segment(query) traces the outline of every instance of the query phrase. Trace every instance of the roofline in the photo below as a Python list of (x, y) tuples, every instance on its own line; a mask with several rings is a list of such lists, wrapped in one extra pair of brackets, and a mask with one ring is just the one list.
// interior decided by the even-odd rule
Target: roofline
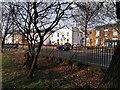
[(111, 27), (117, 24), (118, 23), (115, 23), (111, 24), (107, 24), (94, 27), (97, 28), (102, 28), (100, 27), (104, 28)]

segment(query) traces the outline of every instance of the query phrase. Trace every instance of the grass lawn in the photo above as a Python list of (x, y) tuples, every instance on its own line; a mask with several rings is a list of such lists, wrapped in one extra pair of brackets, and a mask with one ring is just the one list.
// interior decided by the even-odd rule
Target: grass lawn
[(2, 68), (2, 78), (3, 84), (2, 85), (3, 90), (17, 88), (97, 88), (102, 78), (102, 69), (81, 64), (77, 62), (73, 62), (70, 66), (69, 63), (69, 61), (56, 59), (52, 57), (45, 57), (40, 55), (38, 59), (38, 69), (36, 73), (34, 74), (35, 76), (35, 78), (31, 79), (27, 77), (28, 71), (27, 72), (23, 66), (24, 60), (24, 52), (22, 51), (17, 51), (13, 50), (11, 51), (6, 51), (3, 53)]

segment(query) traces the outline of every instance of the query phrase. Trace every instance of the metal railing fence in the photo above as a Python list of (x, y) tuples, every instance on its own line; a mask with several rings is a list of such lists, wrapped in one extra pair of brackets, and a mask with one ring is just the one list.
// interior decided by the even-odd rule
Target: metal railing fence
[(101, 66), (106, 68), (107, 66), (108, 68), (112, 59), (112, 56), (114, 52), (114, 50), (116, 46), (116, 45), (113, 41), (112, 47), (104, 46), (98, 46), (94, 47), (96, 46), (84, 48), (85, 47), (79, 47), (74, 49), (68, 50), (70, 51), (65, 51), (59, 50), (55, 47), (57, 46), (54, 46), (50, 48), (47, 47), (47, 48), (44, 47), (43, 49), (42, 47), (41, 54), (48, 56), (53, 56), (53, 57), (65, 59), (70, 60), (74, 60), (79, 61), (86, 64)]

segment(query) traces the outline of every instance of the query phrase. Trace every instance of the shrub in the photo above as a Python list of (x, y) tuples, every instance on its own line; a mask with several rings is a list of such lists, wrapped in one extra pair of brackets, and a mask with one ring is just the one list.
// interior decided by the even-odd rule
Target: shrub
[(71, 44), (67, 42), (67, 43), (64, 44), (69, 47), (71, 46)]

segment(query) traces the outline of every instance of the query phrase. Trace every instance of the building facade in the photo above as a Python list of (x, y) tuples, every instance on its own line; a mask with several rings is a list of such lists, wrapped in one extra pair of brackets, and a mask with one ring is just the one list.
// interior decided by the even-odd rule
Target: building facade
[[(64, 45), (66, 43), (70, 43), (72, 45), (77, 44), (84, 45), (84, 32), (80, 31), (78, 28), (74, 27), (71, 29), (70, 29), (66, 27), (63, 28), (56, 31), (54, 31), (46, 35), (45, 38), (46, 38), (43, 44), (46, 45)], [(120, 40), (120, 34), (119, 35), (114, 26), (115, 25), (104, 25), (102, 26), (98, 26), (93, 30), (89, 30), (87, 31), (86, 46), (106, 46), (106, 40)], [(24, 36), (20, 33), (17, 33), (13, 34), (8, 34), (6, 38), (5, 39), (5, 43), (14, 43), (25, 44), (25, 40)], [(119, 24), (118, 31), (120, 32), (120, 26)], [(37, 41), (39, 42), (39, 37)]]
[(19, 44), (17, 43), (22, 44), (24, 43), (24, 36), (20, 33), (15, 33), (13, 34), (8, 34), (5, 39), (5, 44), (14, 44), (12, 43), (17, 44)]
[[(106, 46), (107, 42), (106, 44), (106, 40), (120, 40), (120, 34), (119, 34), (114, 26), (115, 25), (105, 25), (101, 26), (98, 26), (94, 29), (96, 30), (88, 31), (88, 33), (92, 32), (90, 33), (92, 34), (88, 34), (87, 40), (88, 38), (87, 42), (87, 46)], [(120, 31), (120, 29), (118, 26), (118, 31)]]
[(61, 29), (60, 29), (51, 34), (45, 41), (44, 44), (47, 45), (64, 45), (66, 43), (70, 43), (72, 45), (77, 43), (78, 44), (82, 44), (82, 42), (83, 34), (79, 32), (79, 29), (77, 28), (72, 28), (72, 30), (66, 27)]
[[(80, 29), (73, 27), (75, 28), (69, 29), (66, 27), (61, 29), (60, 29), (51, 33), (49, 33), (45, 36), (44, 41), (44, 43), (42, 44), (47, 45), (64, 45), (66, 43), (70, 43), (71, 45), (75, 44), (79, 44), (82, 45), (83, 44), (82, 37), (83, 39), (83, 34), (78, 30)], [(12, 44), (15, 43), (13, 44), (17, 43), (21, 44), (25, 44), (25, 40), (24, 36), (20, 33), (15, 33), (13, 34), (8, 34), (5, 39), (5, 44), (9, 44), (8, 43)], [(38, 43), (39, 42), (39, 38), (37, 38)]]
[(94, 30), (88, 30), (87, 32), (86, 45), (87, 46), (95, 46), (95, 41), (96, 31)]
[(104, 41), (109, 40), (119, 40), (119, 35), (115, 28), (110, 25), (105, 26), (97, 27), (96, 28), (96, 38), (95, 42), (96, 40), (95, 45), (102, 45), (102, 46), (106, 45), (106, 42)]

